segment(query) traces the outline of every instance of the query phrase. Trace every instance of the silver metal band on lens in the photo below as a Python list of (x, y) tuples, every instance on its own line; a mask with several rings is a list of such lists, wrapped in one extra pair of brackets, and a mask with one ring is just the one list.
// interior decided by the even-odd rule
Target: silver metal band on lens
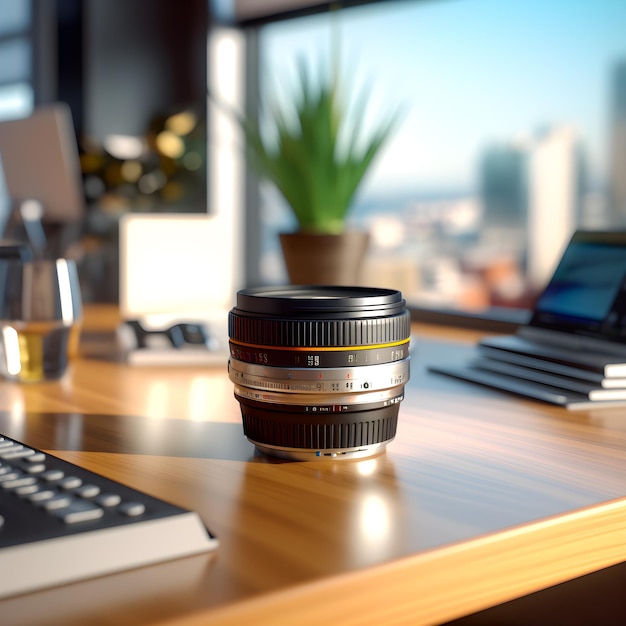
[(230, 380), (236, 384), (257, 389), (287, 393), (349, 393), (382, 390), (405, 384), (409, 378), (409, 357), (397, 362), (359, 367), (325, 368), (321, 369), (297, 368), (278, 368), (247, 363), (231, 359), (228, 368)]
[(309, 461), (313, 460), (344, 459), (359, 459), (368, 458), (380, 453), (392, 439), (388, 440), (384, 442), (351, 448), (312, 450), (271, 445), (259, 442), (249, 439), (261, 452), (282, 458), (292, 460)]
[(240, 401), (274, 404), (293, 412), (304, 413), (346, 413), (388, 407), (400, 403), (404, 397), (403, 387), (366, 393), (334, 394), (323, 396), (316, 394), (299, 394), (269, 393), (264, 391), (247, 388), (234, 384), (234, 396)]

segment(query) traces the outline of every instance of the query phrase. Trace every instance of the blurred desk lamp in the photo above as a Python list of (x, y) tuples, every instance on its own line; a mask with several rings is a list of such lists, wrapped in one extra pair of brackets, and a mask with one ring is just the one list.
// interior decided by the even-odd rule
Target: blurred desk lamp
[(59, 257), (63, 256), (73, 229), (81, 224), (85, 212), (78, 152), (70, 109), (62, 102), (38, 108), (30, 117), (0, 122), (0, 162), (7, 194), (10, 202), (10, 208), (2, 226), (2, 237), (9, 239), (27, 240), (36, 256)]

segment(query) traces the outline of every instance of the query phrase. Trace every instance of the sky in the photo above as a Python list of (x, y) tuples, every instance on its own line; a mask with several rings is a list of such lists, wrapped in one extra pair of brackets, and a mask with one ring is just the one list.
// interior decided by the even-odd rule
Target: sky
[(340, 42), (342, 75), (349, 92), (366, 92), (369, 106), (363, 125), (364, 132), (382, 116), (399, 106), (402, 111), (401, 123), (368, 177), (366, 188), (374, 192), (476, 188), (478, 160), (486, 147), (532, 136), (539, 130), (562, 124), (573, 126), (580, 137), (595, 182), (602, 182), (608, 151), (610, 71), (617, 59), (626, 60), (626, 0), (426, 0), (421, 2), (392, 0), (326, 15), (289, 20), (264, 27), (261, 32), (262, 85), (269, 85), (278, 99), (285, 98), (294, 78), (296, 59), (304, 55), (314, 67), (328, 63), (333, 37)]

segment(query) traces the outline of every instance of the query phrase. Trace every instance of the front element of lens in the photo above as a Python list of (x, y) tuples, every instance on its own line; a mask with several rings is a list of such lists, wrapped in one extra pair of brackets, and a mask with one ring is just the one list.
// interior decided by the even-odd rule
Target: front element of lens
[(381, 451), (395, 435), (399, 407), (409, 375), (410, 316), (400, 292), (386, 288), (334, 287), (289, 287), (241, 290), (237, 295), (237, 303), (229, 315), (230, 362), (228, 375), (235, 386), (235, 396), (240, 403), (245, 435), (260, 449), (270, 454), (299, 459), (332, 457), (349, 458), (370, 456)]

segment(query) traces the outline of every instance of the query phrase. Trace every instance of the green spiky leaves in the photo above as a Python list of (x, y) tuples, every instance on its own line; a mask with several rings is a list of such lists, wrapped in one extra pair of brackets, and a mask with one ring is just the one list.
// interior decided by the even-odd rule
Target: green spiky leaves
[(363, 95), (359, 98), (352, 114), (347, 115), (345, 103), (341, 102), (337, 79), (332, 77), (315, 85), (303, 62), (299, 65), (299, 90), (291, 110), (274, 103), (268, 112), (271, 140), (263, 136), (258, 122), (248, 119), (240, 119), (246, 139), (249, 159), (258, 173), (274, 184), (294, 211), (301, 230), (323, 233), (338, 233), (344, 230), (346, 217), (351, 207), (357, 188), (394, 126), (397, 116), (393, 116), (374, 130), (366, 140), (359, 137), (366, 100)]

